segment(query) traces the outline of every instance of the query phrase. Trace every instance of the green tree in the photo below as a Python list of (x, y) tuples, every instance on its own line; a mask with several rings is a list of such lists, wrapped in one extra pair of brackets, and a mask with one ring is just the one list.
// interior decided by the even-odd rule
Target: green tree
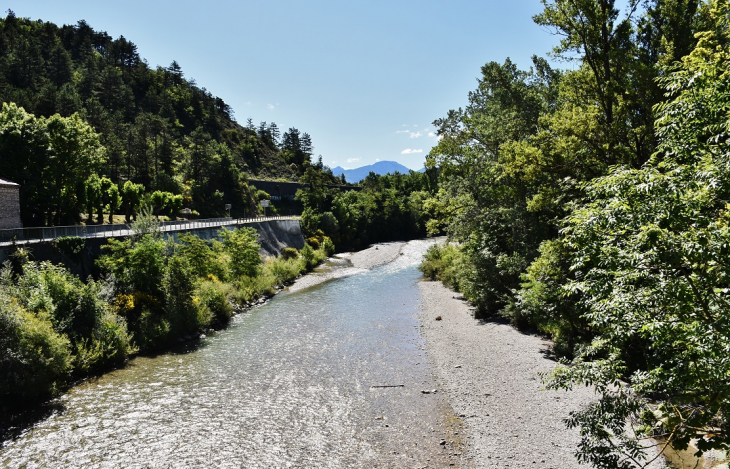
[(68, 339), (54, 331), (51, 322), (46, 315), (37, 316), (24, 309), (19, 303), (0, 290), (0, 347), (4, 351), (0, 356), (0, 368), (3, 378), (0, 382), (0, 394), (3, 398), (4, 403), (2, 411), (10, 411), (5, 406), (13, 402), (26, 401), (49, 396), (56, 392), (69, 376), (72, 365), (72, 361)]
[(253, 277), (258, 273), (260, 265), (262, 261), (259, 253), (260, 247), (258, 243), (258, 233), (252, 228), (238, 228), (234, 230), (223, 229), (219, 231), (219, 235), (222, 240), (224, 252), (227, 254), (229, 261), (229, 267), (232, 279), (239, 279), (244, 276)]
[[(596, 338), (567, 366), (560, 367), (551, 379), (550, 387), (569, 387), (579, 384), (595, 385), (600, 397), (597, 403), (571, 415), (569, 426), (581, 427), (582, 440), (578, 457), (599, 467), (645, 467), (651, 436), (661, 436), (677, 449), (685, 449), (696, 438), (697, 456), (710, 449), (727, 450), (730, 408), (730, 360), (727, 354), (730, 332), (727, 312), (729, 270), (726, 260), (730, 237), (728, 151), (726, 124), (729, 101), (725, 90), (728, 85), (727, 69), (730, 62), (729, 7), (727, 2), (713, 2), (711, 13), (717, 27), (700, 35), (697, 48), (684, 60), (681, 68), (661, 79), (663, 85), (675, 98), (658, 109), (657, 133), (660, 141), (658, 154), (642, 170), (619, 169), (587, 186), (588, 201), (575, 209), (565, 230), (565, 242), (572, 252), (571, 264), (577, 275), (565, 288), (579, 295)], [(625, 422), (633, 423), (630, 432)]]
[(125, 218), (127, 223), (130, 223), (133, 216), (136, 220), (138, 209), (139, 211), (141, 205), (145, 188), (140, 184), (135, 184), (130, 181), (126, 181), (122, 188), (122, 205), (125, 211)]

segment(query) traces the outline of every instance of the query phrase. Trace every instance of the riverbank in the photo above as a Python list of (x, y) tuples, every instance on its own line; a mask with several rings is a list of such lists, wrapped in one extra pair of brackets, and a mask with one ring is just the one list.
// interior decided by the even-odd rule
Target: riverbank
[[(580, 439), (578, 430), (567, 430), (563, 421), (570, 413), (594, 400), (594, 394), (589, 388), (580, 388), (570, 392), (545, 390), (538, 374), (551, 371), (557, 363), (549, 358), (549, 342), (539, 337), (520, 333), (508, 324), (474, 320), (471, 308), (461, 295), (446, 288), (439, 282), (421, 281), (419, 285), (421, 296), (421, 332), (427, 344), (428, 355), (436, 370), (438, 382), (447, 395), (454, 410), (466, 426), (466, 467), (481, 468), (585, 468), (589, 466), (579, 464), (573, 456)], [(656, 469), (666, 467), (658, 461), (649, 467)]]

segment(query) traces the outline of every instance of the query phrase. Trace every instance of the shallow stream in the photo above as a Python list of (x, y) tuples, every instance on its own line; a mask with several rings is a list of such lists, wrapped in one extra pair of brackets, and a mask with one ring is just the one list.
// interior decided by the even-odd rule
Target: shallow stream
[(437, 389), (418, 329), (418, 263), (430, 242), (416, 241), (404, 244), (400, 256), (394, 262), (369, 270), (353, 269), (346, 260), (335, 261), (318, 273), (325, 282), (284, 291), (267, 303), (238, 316), (228, 328), (168, 354), (134, 359), (128, 366), (76, 386), (57, 400), (58, 410), (0, 447), (0, 467), (439, 467), (458, 466), (460, 458), (458, 424), (443, 395)]

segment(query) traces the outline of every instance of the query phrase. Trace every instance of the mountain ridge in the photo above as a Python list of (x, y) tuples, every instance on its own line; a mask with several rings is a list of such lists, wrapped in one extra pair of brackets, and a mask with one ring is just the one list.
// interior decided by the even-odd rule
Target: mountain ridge
[(357, 183), (365, 179), (370, 172), (380, 175), (391, 174), (398, 172), (404, 174), (408, 174), (410, 169), (399, 163), (394, 161), (379, 161), (373, 164), (351, 169), (346, 169), (339, 166), (332, 168), (332, 174), (339, 178), (343, 173), (348, 183)]

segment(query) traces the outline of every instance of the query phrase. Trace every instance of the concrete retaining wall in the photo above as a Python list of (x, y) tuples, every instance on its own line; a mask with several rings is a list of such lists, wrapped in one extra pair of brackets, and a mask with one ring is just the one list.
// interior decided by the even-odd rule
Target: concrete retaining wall
[[(101, 247), (107, 243), (106, 238), (87, 238), (82, 253), (74, 258), (65, 255), (55, 248), (51, 241), (47, 241), (28, 244), (22, 246), (31, 251), (32, 259), (36, 261), (49, 261), (55, 264), (64, 264), (75, 274), (83, 278), (98, 273), (94, 262), (103, 254)], [(259, 241), (261, 245), (260, 255), (265, 256), (276, 256), (286, 247), (301, 249), (305, 243), (299, 220), (291, 219), (287, 220), (274, 220), (225, 226), (225, 228), (232, 230), (238, 227), (252, 227), (259, 233)], [(207, 241), (216, 237), (221, 228), (217, 227), (165, 233), (166, 237), (172, 237), (177, 240), (177, 233), (192, 233)], [(0, 248), (0, 263), (8, 259), (13, 248), (9, 246)], [(123, 239), (123, 237), (115, 237), (115, 239)]]

